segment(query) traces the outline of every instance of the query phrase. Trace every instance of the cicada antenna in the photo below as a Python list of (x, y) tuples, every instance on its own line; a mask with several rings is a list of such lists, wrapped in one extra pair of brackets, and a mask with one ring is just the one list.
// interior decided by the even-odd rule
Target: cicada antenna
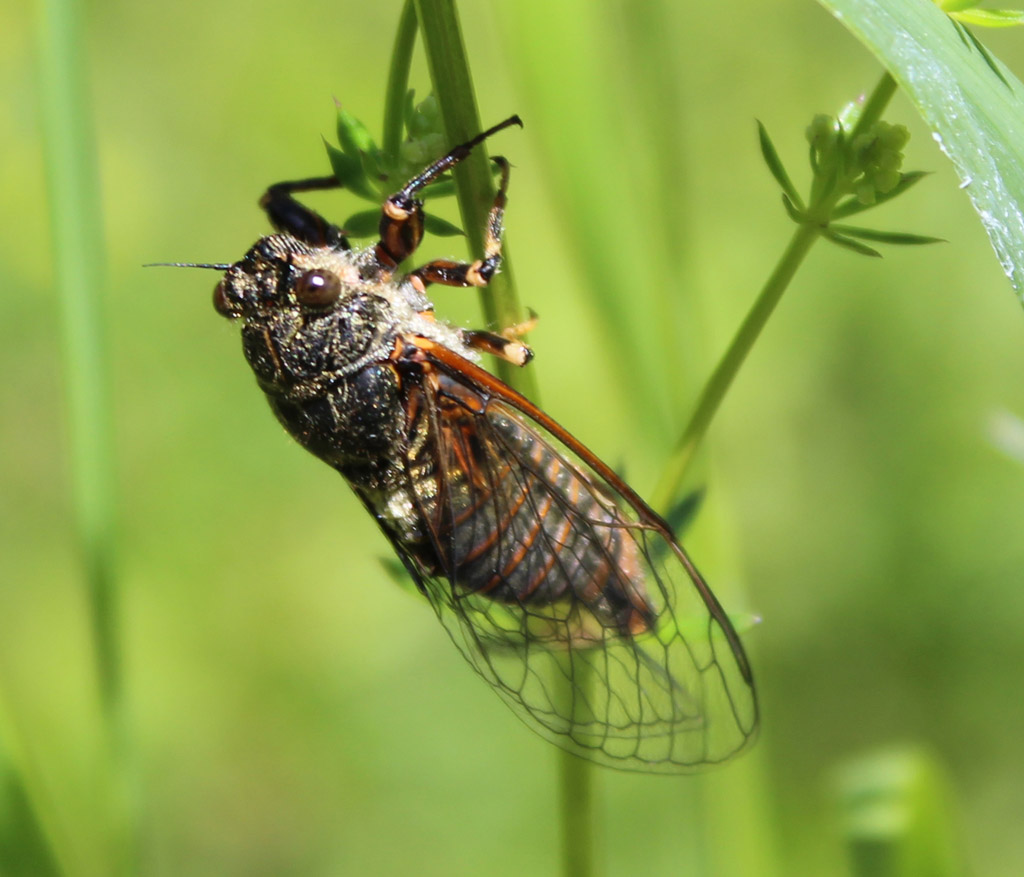
[(188, 263), (175, 262), (171, 263), (147, 263), (141, 267), (171, 267), (194, 268), (209, 269), (221, 271), (225, 271), (231, 267), (231, 263)]

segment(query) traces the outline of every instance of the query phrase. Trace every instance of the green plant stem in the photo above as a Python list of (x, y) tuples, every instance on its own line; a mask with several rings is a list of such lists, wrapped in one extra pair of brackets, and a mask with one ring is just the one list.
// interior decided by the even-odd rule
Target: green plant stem
[[(450, 143), (463, 142), (483, 129), (478, 114), (467, 57), (453, 0), (415, 0), (433, 88), (439, 104), (447, 138)], [(565, 874), (575, 877), (588, 877), (592, 872), (592, 768), (588, 763), (562, 750), (557, 751)], [(478, 257), (483, 255), (485, 221), (494, 199), (493, 181), (484, 151), (479, 148), (455, 169), (461, 216), (473, 253)], [(521, 322), (522, 312), (515, 290), (507, 241), (504, 245), (503, 271), (481, 293), (481, 305), (488, 324), (499, 329)], [(539, 403), (536, 383), (532, 370), (516, 368), (499, 359), (496, 364), (499, 377)]]
[(115, 514), (112, 421), (101, 304), (104, 244), (94, 143), (81, 47), (84, 43), (81, 6), (76, 0), (38, 0), (36, 8), (39, 92), (63, 358), (75, 527), (82, 556), (92, 630), (99, 696), (112, 768), (103, 772), (112, 778), (117, 816), (115, 852), (126, 870), (131, 830), (125, 795), (125, 764), (117, 589), (115, 585)]
[(117, 605), (113, 576), (114, 518), (112, 445), (108, 391), (109, 384), (100, 311), (100, 292), (103, 287), (103, 239), (93, 141), (83, 82), (84, 65), (78, 55), (82, 42), (77, 5), (73, 0), (41, 0), (38, 6), (40, 90), (56, 284), (59, 298), (73, 486), (75, 520), (83, 553), (92, 619), (101, 698), (106, 716), (113, 716), (120, 694), (121, 681), (117, 637)]
[(890, 73), (885, 71), (869, 97), (867, 98), (851, 133), (851, 138), (856, 136), (879, 121), (897, 88), (897, 83)]
[[(594, 823), (595, 771), (590, 763), (562, 749), (556, 751), (558, 779), (558, 805), (560, 814), (563, 873), (567, 877), (591, 877), (595, 870), (596, 853), (593, 827)], [(593, 670), (588, 661), (568, 649), (558, 655), (559, 670), (553, 695), (558, 701), (561, 715), (571, 722), (576, 722), (582, 704), (592, 702)]]
[(385, 95), (382, 148), (387, 165), (393, 168), (397, 163), (403, 127), (403, 114), (407, 92), (412, 57), (418, 26), (416, 10), (413, 0), (406, 0), (401, 13), (394, 43)]
[[(694, 410), (652, 496), (651, 507), (663, 511), (671, 507), (679, 492), (702, 440), (742, 365), (803, 260), (828, 223), (832, 211), (845, 192), (835, 190), (808, 207), (807, 220), (798, 226), (778, 263), (761, 290), (754, 304), (702, 390)], [(849, 137), (854, 138), (879, 120), (896, 89), (896, 81), (886, 71), (864, 104)]]
[[(482, 131), (467, 58), (454, 0), (415, 0), (416, 7), (433, 89), (438, 102), (447, 140), (452, 144), (464, 142)], [(484, 145), (454, 168), (460, 212), (474, 258), (483, 257), (486, 222), (495, 196), (494, 185)], [(515, 289), (508, 244), (504, 242), (502, 272), (480, 291), (481, 305), (488, 327), (499, 330), (521, 323), (523, 314)], [(496, 361), (497, 374), (505, 381), (536, 401), (536, 383), (531, 369), (519, 369), (500, 359)]]
[(566, 877), (590, 877), (594, 872), (594, 850), (592, 804), (593, 770), (589, 763), (563, 750), (558, 750), (559, 787), (559, 806), (562, 822), (562, 840), (563, 872)]
[(735, 377), (802, 261), (820, 234), (817, 228), (804, 224), (797, 228), (781, 258), (703, 389), (694, 410), (651, 498), (651, 506), (662, 513), (671, 507), (700, 443)]

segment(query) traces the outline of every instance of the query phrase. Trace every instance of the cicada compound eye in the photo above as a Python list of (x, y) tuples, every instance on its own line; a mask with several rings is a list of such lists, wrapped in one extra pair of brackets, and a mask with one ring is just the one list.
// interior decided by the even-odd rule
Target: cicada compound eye
[(213, 296), (213, 304), (216, 311), (223, 316), (228, 317), (234, 317), (238, 315), (238, 311), (235, 305), (232, 304), (227, 294), (227, 277), (221, 279), (214, 289)]
[(301, 304), (315, 308), (325, 308), (337, 301), (341, 294), (341, 282), (337, 275), (331, 271), (320, 269), (309, 270), (299, 278), (295, 288), (295, 296)]

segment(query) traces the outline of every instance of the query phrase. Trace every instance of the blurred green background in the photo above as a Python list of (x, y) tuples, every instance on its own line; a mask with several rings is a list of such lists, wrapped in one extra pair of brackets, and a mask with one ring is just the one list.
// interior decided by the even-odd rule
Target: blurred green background
[[(426, 606), (382, 573), (386, 542), (337, 476), (296, 447), (271, 417), (242, 356), (236, 330), (211, 309), (213, 273), (140, 267), (155, 260), (234, 261), (267, 229), (255, 201), (269, 182), (328, 172), (320, 135), (333, 136), (333, 96), (379, 134), (387, 66), (400, 3), (201, 3), (164, 6), (123, 2), (90, 3), (86, 47), (99, 157), (109, 273), (102, 310), (113, 383), (119, 511), (118, 558), (134, 801), (141, 827), (140, 870), (148, 874), (552, 874), (557, 872), (556, 751), (523, 728), (463, 663)], [(912, 129), (905, 167), (935, 174), (861, 224), (940, 236), (950, 243), (866, 259), (821, 243), (803, 267), (713, 425), (700, 474), (709, 498), (686, 542), (727, 606), (764, 619), (748, 634), (763, 703), (763, 735), (753, 753), (698, 779), (597, 774), (599, 850), (608, 874), (847, 874), (842, 781), (867, 753), (921, 752), (950, 789), (949, 844), (976, 875), (1016, 875), (1024, 871), (1024, 702), (1019, 675), (1024, 663), (1024, 466), (993, 439), (996, 418), (1024, 414), (1024, 316), (948, 163), (899, 94), (886, 117)], [(490, 147), (514, 162), (507, 234), (522, 301), (542, 316), (532, 340), (544, 407), (649, 494), (700, 386), (792, 233), (757, 147), (755, 118), (764, 121), (801, 189), (806, 181), (804, 129), (815, 112), (832, 112), (874, 85), (881, 70), (866, 51), (814, 2), (692, 4), (521, 0), (460, 6), (483, 123), (520, 113), (527, 127), (502, 133)], [(104, 873), (106, 822), (90, 632), (71, 515), (67, 437), (29, 9), (0, 8), (0, 183), (5, 215), (0, 245), (0, 682), (12, 723), (81, 873)], [(438, 290), (437, 312), (462, 325), (480, 325), (472, 293)], [(1013, 32), (980, 35), (1019, 75), (1024, 69), (1024, 37)], [(364, 205), (341, 193), (308, 199), (338, 220)], [(31, 837), (18, 829), (26, 849), (0, 847), (0, 872), (17, 873)], [(428, 241), (421, 255), (461, 255), (458, 240)], [(9, 838), (21, 805), (12, 791), (0, 811)], [(430, 91), (421, 52), (412, 84)]]

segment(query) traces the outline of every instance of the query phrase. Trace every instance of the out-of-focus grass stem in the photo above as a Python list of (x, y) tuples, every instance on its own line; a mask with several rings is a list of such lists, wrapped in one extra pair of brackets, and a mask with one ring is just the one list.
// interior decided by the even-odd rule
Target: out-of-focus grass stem
[[(102, 713), (117, 786), (124, 763), (121, 711), (122, 671), (119, 648), (118, 605), (114, 574), (115, 530), (111, 411), (101, 301), (104, 244), (97, 167), (84, 61), (82, 11), (76, 0), (36, 0), (39, 96), (52, 235), (53, 262), (59, 309), (60, 341), (63, 357), (74, 518), (84, 568)], [(120, 856), (126, 855), (126, 842), (114, 841)], [(119, 787), (114, 790), (120, 805), (124, 804)], [(126, 826), (117, 826), (117, 837)]]
[(4, 759), (13, 767), (14, 774), (37, 829), (58, 872), (66, 874), (74, 874), (76, 858), (71, 843), (64, 831), (64, 827), (57, 815), (51, 797), (37, 768), (35, 759), (17, 725), (10, 710), (4, 689), (0, 686), (0, 745)]
[(108, 378), (100, 303), (103, 283), (103, 235), (91, 125), (83, 81), (84, 64), (80, 60), (81, 37), (75, 0), (38, 0), (38, 52), (40, 67), (40, 92), (56, 286), (63, 356), (75, 523), (82, 552), (93, 624), (100, 693), (106, 715), (112, 717), (120, 695), (121, 677), (117, 638), (117, 608), (113, 577), (114, 528), (113, 467)]

